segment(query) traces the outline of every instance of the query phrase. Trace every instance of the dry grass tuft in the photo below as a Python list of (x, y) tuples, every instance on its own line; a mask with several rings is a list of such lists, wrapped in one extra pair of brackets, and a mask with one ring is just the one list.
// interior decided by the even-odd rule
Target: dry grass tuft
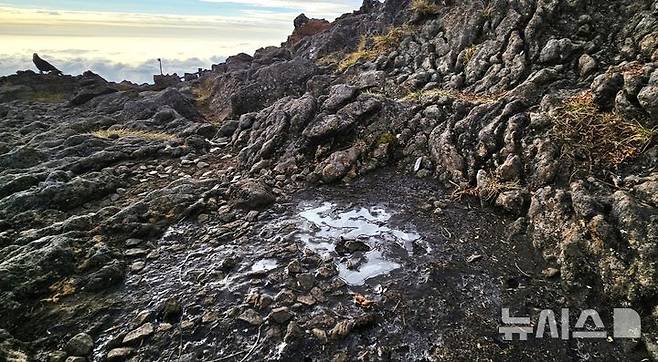
[(335, 53), (328, 54), (318, 59), (317, 59), (316, 63), (319, 65), (327, 66), (336, 65), (340, 63), (342, 59), (340, 53), (338, 52), (333, 52)]
[(204, 102), (212, 97), (213, 87), (214, 83), (212, 78), (204, 78), (197, 86), (193, 88), (193, 92), (198, 102)]
[(478, 186), (476, 189), (480, 198), (485, 201), (493, 201), (497, 198), (499, 194), (509, 191), (520, 190), (522, 186), (516, 181), (503, 181), (496, 177), (494, 177), (486, 182), (486, 184), (482, 186)]
[(63, 298), (75, 294), (76, 290), (75, 284), (69, 279), (65, 279), (54, 283), (54, 284), (49, 287), (51, 293), (51, 297), (41, 300), (44, 302), (48, 302), (57, 303)]
[(481, 13), (482, 18), (487, 19), (492, 19), (495, 13), (496, 9), (494, 3), (491, 3), (486, 6), (483, 9)]
[(66, 95), (62, 93), (51, 92), (45, 91), (36, 91), (30, 95), (30, 100), (35, 102), (46, 103), (61, 103), (66, 101)]
[(591, 93), (586, 92), (566, 99), (563, 106), (552, 112), (552, 136), (561, 143), (563, 157), (568, 157), (576, 163), (586, 166), (590, 172), (594, 169), (609, 168), (616, 168), (625, 161), (636, 157), (646, 150), (651, 143), (655, 140), (658, 133), (658, 128), (648, 129), (635, 120), (627, 120), (613, 112), (600, 112), (595, 105)]
[(401, 100), (407, 101), (424, 102), (431, 101), (439, 97), (448, 97), (475, 104), (489, 104), (498, 102), (501, 99), (506, 96), (507, 92), (503, 92), (495, 94), (478, 94), (453, 90), (433, 89), (429, 90), (421, 90), (409, 93)]
[(465, 49), (464, 48), (463, 64), (466, 65), (472, 60), (475, 55), (477, 51), (477, 47), (476, 45), (472, 45)]
[(452, 192), (451, 197), (456, 200), (462, 200), (466, 198), (478, 198), (483, 201), (492, 202), (502, 193), (508, 191), (520, 190), (522, 188), (519, 182), (515, 181), (502, 181), (497, 177), (487, 180), (485, 185), (475, 187), (469, 186), (459, 186)]
[(143, 139), (149, 141), (160, 141), (164, 142), (176, 140), (177, 138), (175, 135), (163, 132), (153, 131), (146, 131), (133, 129), (123, 128), (122, 129), (102, 130), (92, 132), (92, 136), (93, 135), (97, 137), (106, 139), (129, 138), (136, 138)]
[(438, 14), (440, 10), (439, 6), (435, 4), (432, 0), (412, 0), (411, 9), (412, 11), (421, 16), (427, 16), (434, 15)]
[(377, 35), (370, 38), (362, 37), (355, 51), (346, 55), (338, 64), (338, 70), (343, 71), (361, 61), (370, 61), (374, 60), (381, 55), (385, 54), (396, 48), (402, 40), (405, 37), (411, 34), (411, 29), (407, 26), (393, 27), (385, 34), (381, 35)]

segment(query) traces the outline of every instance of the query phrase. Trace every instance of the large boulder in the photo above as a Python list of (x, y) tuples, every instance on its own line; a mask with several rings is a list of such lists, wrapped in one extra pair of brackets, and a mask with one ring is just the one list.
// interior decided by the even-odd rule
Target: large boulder
[(114, 93), (118, 91), (115, 87), (111, 86), (107, 81), (100, 76), (90, 71), (86, 71), (82, 76), (80, 83), (81, 88), (69, 102), (70, 105), (77, 106), (84, 104), (94, 98), (104, 95)]
[(8, 316), (5, 312), (16, 308), (20, 308), (21, 304), (16, 304), (24, 298), (32, 298), (37, 297), (48, 291), (48, 287), (62, 278), (73, 274), (75, 262), (71, 248), (75, 240), (60, 235), (45, 237), (22, 246), (3, 250), (4, 255), (0, 265), (0, 311), (3, 315)]
[(268, 186), (261, 181), (256, 179), (245, 179), (231, 186), (229, 193), (233, 201), (237, 206), (249, 209), (256, 209), (266, 207), (270, 205), (275, 201), (275, 197), (270, 191)]
[(185, 95), (175, 88), (169, 88), (159, 92), (152, 92), (146, 93), (144, 97), (138, 100), (130, 101), (126, 103), (121, 114), (125, 119), (134, 120), (142, 120), (154, 117), (159, 110), (166, 108), (170, 108), (174, 110), (179, 114), (190, 120), (195, 120), (201, 118), (201, 115), (197, 108), (193, 99)]
[(307, 59), (299, 57), (289, 60), (286, 51), (281, 51), (276, 48), (260, 49), (256, 58), (249, 71), (228, 71), (205, 81), (211, 84), (211, 93), (209, 101), (209, 105), (218, 120), (237, 119), (244, 114), (257, 111), (269, 106), (278, 100), (286, 96), (298, 96), (304, 93), (306, 89), (306, 81), (318, 73), (318, 69), (315, 64)]

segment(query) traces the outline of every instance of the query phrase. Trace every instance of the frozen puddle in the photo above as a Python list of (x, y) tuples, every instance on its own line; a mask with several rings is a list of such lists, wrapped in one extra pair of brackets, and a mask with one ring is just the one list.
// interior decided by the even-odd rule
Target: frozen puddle
[(261, 272), (265, 272), (273, 270), (277, 268), (278, 264), (277, 260), (273, 259), (262, 259), (253, 264), (251, 268), (251, 272), (257, 272), (255, 273)]
[[(326, 202), (321, 204), (305, 202), (299, 206), (303, 211), (299, 213), (302, 221), (297, 237), (309, 248), (322, 255), (331, 255), (336, 261), (337, 268), (340, 278), (350, 285), (356, 286), (364, 285), (367, 280), (385, 274), (402, 267), (401, 259), (413, 255), (414, 243), (421, 239), (420, 235), (415, 232), (398, 230), (388, 225), (392, 217), (392, 213), (379, 206), (367, 207), (356, 207), (345, 210), (338, 209), (337, 204)], [(354, 248), (344, 247), (350, 243), (361, 247)]]

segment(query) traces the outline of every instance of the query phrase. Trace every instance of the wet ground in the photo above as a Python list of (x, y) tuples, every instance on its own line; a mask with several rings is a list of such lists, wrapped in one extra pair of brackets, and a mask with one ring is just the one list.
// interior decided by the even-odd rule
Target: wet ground
[[(433, 183), (398, 175), (387, 169), (345, 187), (326, 187), (299, 193), (256, 216), (239, 210), (184, 222), (170, 228), (162, 238), (131, 246), (127, 253), (129, 273), (124, 285), (90, 301), (82, 292), (45, 309), (41, 316), (59, 321), (47, 333), (64, 333), (68, 329), (91, 331), (97, 340), (94, 359), (103, 361), (109, 350), (122, 346), (131, 346), (130, 355), (142, 361), (197, 360), (210, 361), (283, 360), (597, 360), (642, 359), (633, 342), (547, 339), (508, 342), (499, 333), (502, 308), (511, 308), (513, 316), (532, 316), (534, 321), (542, 309), (579, 308), (583, 306), (562, 296), (558, 279), (546, 279), (542, 274), (544, 266), (514, 219), (466, 201), (455, 201)], [(153, 329), (126, 343), (127, 334), (147, 325)], [(36, 326), (49, 325), (38, 319), (32, 322)]]

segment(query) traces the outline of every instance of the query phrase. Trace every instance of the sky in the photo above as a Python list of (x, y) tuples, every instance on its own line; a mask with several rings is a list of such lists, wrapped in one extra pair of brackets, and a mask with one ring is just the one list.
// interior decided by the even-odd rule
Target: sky
[(0, 76), (14, 73), (18, 70), (35, 69), (31, 59), (35, 52), (67, 74), (79, 74), (89, 69), (112, 81), (130, 80), (137, 83), (152, 82), (152, 75), (160, 72), (157, 58), (162, 58), (165, 73), (195, 72), (197, 68), (208, 68), (229, 56), (242, 52), (251, 54), (260, 47), (281, 44), (292, 31), (294, 18), (302, 12), (309, 17), (332, 19), (360, 7), (362, 0), (121, 0), (0, 0)]

